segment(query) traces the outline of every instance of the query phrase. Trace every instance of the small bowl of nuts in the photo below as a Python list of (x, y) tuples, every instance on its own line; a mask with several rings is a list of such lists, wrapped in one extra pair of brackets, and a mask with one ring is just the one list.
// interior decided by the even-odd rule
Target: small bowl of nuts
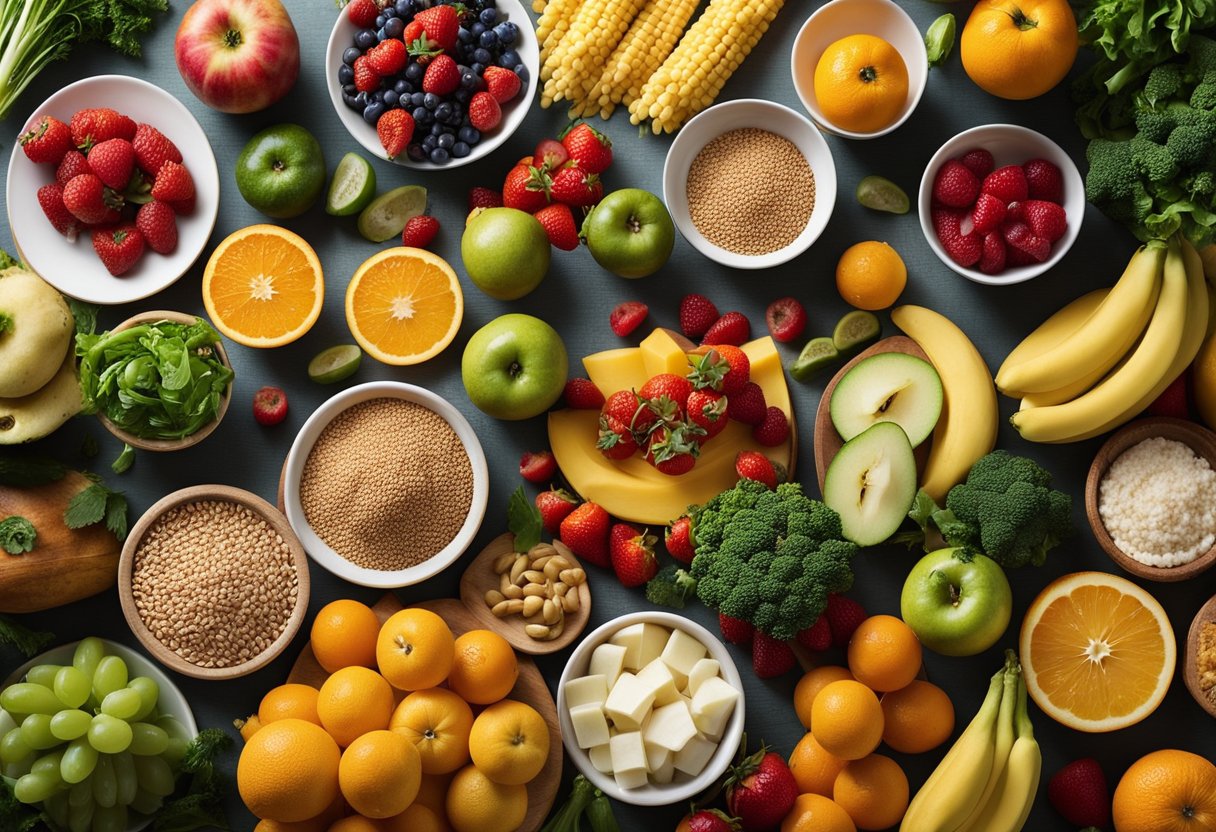
[(561, 541), (539, 542), (524, 552), (516, 552), (514, 535), (506, 533), (491, 541), (467, 568), (460, 582), (461, 600), (477, 619), (500, 634), (520, 652), (535, 655), (543, 655), (559, 651), (578, 639), (588, 623), (591, 609), (591, 595), (585, 571), (575, 555)]

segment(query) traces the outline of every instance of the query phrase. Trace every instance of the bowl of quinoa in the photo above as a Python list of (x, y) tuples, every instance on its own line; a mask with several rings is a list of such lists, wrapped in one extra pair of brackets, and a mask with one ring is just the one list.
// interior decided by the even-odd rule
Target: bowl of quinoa
[(484, 453), (471, 425), (455, 407), (431, 391), (409, 384), (384, 381), (353, 386), (322, 404), (303, 425), (288, 454), (283, 480), (283, 503), (288, 520), (311, 559), (348, 582), (376, 588), (394, 588), (418, 583), (435, 575), (457, 560), (476, 536), (488, 502), (489, 478)]

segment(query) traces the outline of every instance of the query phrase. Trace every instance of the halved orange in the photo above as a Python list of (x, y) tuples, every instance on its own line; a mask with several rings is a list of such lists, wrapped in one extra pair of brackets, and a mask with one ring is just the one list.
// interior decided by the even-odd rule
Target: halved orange
[(397, 247), (385, 250), (366, 260), (356, 271), (347, 289), (345, 304), (347, 322), (352, 334), (361, 347), (376, 360), (393, 365), (412, 365), (428, 360), (441, 352), (454, 338), (462, 321), (464, 305), (463, 294), (456, 274), (445, 260), (425, 250), (407, 247)]
[(1135, 724), (1153, 712), (1164, 698), (1174, 674), (1176, 659), (1176, 642), (1168, 617), (1159, 602), (1147, 591), (1124, 578), (1104, 572), (1080, 572), (1063, 576), (1047, 586), (1031, 604), (1023, 620), (1020, 638), (1020, 656), (1028, 692), (1040, 709), (1062, 724), (1087, 733), (1112, 731)]

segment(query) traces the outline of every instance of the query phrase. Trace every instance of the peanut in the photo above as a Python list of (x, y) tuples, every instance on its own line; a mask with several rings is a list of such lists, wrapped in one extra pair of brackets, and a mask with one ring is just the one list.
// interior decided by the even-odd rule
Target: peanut
[(573, 592), (569, 592), (560, 598), (560, 601), (563, 611), (567, 613), (572, 613), (578, 610), (580, 605), (579, 593), (577, 591)]
[(583, 584), (586, 580), (586, 572), (581, 568), (564, 569), (558, 576), (561, 581), (573, 586), (577, 586)]
[(562, 618), (562, 611), (560, 606), (551, 599), (546, 599), (543, 604), (543, 619), (546, 624), (552, 625)]
[(509, 575), (510, 574), (503, 572), (500, 577), (499, 591), (505, 595), (507, 594), (507, 589), (513, 585)]
[(554, 559), (555, 555), (544, 555), (533, 559), (531, 563), (531, 569), (536, 570), (543, 570), (546, 565)]
[(524, 594), (522, 588), (514, 585), (510, 585), (503, 594), (508, 599), (515, 600), (524, 598)]
[(512, 552), (507, 552), (498, 556), (493, 563), (493, 569), (496, 574), (501, 574), (508, 571), (515, 562), (516, 553)]
[(550, 560), (545, 566), (543, 570), (545, 576), (551, 580), (556, 580), (562, 571), (554, 560)]
[(496, 590), (490, 590), (485, 593), (485, 603), (492, 608), (506, 599), (502, 592)]
[(557, 583), (553, 584), (553, 593), (554, 597), (559, 598), (563, 597), (569, 590), (569, 586), (563, 582), (558, 581)]
[(543, 585), (539, 584), (528, 584), (522, 588), (522, 590), (524, 597), (533, 596), (537, 596), (543, 598), (547, 596), (548, 592), (547, 588)]
[(543, 607), (548, 601), (540, 596), (529, 596), (524, 599), (522, 612), (525, 617), (530, 617), (542, 611)]
[(524, 571), (521, 576), (526, 579), (528, 583), (537, 584), (545, 584), (546, 576), (543, 572), (529, 569)]
[(529, 624), (525, 626), (525, 633), (530, 637), (537, 640), (547, 640), (551, 638), (551, 628), (547, 626), (539, 624)]
[(491, 611), (493, 615), (500, 618), (521, 612), (523, 602), (518, 600), (506, 600), (493, 607)]
[(555, 555), (552, 561), (558, 565), (559, 570), (567, 569), (571, 567), (571, 562), (565, 557), (559, 554), (560, 555)]

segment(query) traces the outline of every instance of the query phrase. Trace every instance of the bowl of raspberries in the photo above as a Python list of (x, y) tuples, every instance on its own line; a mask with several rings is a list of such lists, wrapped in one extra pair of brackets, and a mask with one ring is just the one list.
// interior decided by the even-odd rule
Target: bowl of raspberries
[(503, 143), (521, 124), (535, 93), (539, 71), (539, 51), (531, 21), (519, 0), (350, 0), (339, 14), (329, 41), (326, 60), (327, 83), (334, 109), (349, 132), (369, 153), (411, 168), (430, 169), (459, 166), (481, 158)]
[(954, 271), (972, 281), (993, 285), (1020, 283), (1044, 273), (1060, 261), (1078, 236), (1085, 209), (1084, 185), (1075, 163), (1055, 142), (1028, 128), (1007, 124), (991, 124), (968, 129), (946, 142), (930, 160), (923, 175), (918, 196), (919, 219), (924, 236), (937, 256)]

